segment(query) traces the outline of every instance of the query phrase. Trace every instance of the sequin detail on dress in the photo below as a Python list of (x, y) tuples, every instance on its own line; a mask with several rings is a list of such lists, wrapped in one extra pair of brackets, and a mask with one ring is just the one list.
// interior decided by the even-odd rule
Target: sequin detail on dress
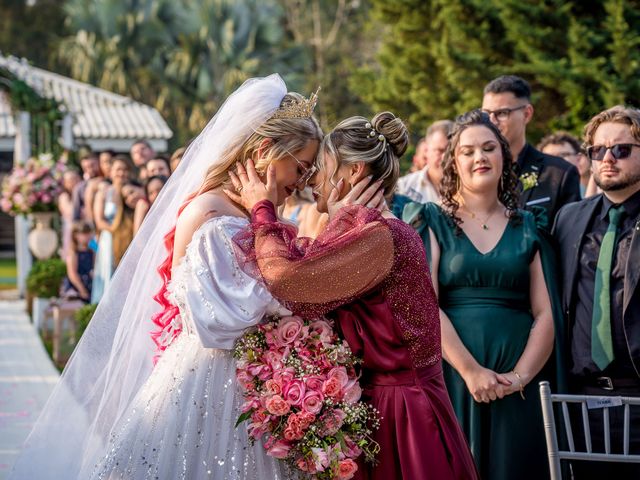
[[(220, 217), (208, 221), (196, 232), (181, 263), (174, 269), (168, 297), (180, 308), (180, 316), (175, 319), (183, 330), (165, 351), (151, 375), (131, 403), (126, 415), (113, 429), (102, 455), (96, 462), (90, 480), (131, 479), (181, 479), (254, 480), (291, 478), (278, 461), (268, 456), (260, 443), (250, 446), (245, 428), (234, 428), (243, 399), (237, 388), (235, 373), (235, 362), (229, 349), (205, 348), (203, 342), (213, 345), (226, 343), (229, 339), (242, 333), (245, 328), (260, 321), (266, 311), (271, 312), (278, 305), (257, 283), (240, 270), (233, 255), (231, 235), (246, 224), (246, 220), (233, 217)], [(207, 337), (200, 336), (201, 331), (210, 333)], [(237, 292), (235, 297), (228, 291)]]

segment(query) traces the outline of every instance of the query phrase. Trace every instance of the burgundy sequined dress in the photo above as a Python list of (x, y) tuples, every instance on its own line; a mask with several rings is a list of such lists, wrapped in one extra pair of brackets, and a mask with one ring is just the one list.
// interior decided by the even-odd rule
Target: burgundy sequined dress
[(422, 241), (411, 227), (396, 219), (385, 219), (376, 211), (360, 207), (344, 207), (316, 241), (296, 238), (295, 228), (278, 222), (272, 202), (262, 201), (253, 208), (251, 228), (234, 237), (241, 256), (257, 269), (251, 273), (262, 277), (273, 295), (296, 314), (309, 317), (325, 315), (335, 320), (354, 353), (363, 359), (363, 398), (379, 410), (383, 418), (374, 438), (381, 447), (376, 466), (360, 463), (356, 478), (385, 480), (402, 479), (440, 480), (477, 478), (475, 465), (463, 434), (456, 420), (442, 376), (439, 313), (437, 301), (430, 279)]

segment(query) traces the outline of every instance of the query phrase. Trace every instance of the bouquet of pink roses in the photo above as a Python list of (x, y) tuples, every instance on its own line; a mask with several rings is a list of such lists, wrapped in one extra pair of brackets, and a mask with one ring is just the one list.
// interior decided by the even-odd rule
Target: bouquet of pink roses
[(2, 193), (0, 199), (0, 209), (12, 215), (26, 214), (36, 212), (48, 212), (57, 210), (56, 200), (61, 191), (60, 179), (65, 168), (64, 164), (54, 161), (51, 154), (41, 154), (36, 158), (29, 159), (24, 166), (16, 166), (4, 180), (2, 184)]
[(264, 446), (269, 455), (286, 461), (294, 468), (319, 479), (351, 479), (358, 469), (355, 459), (363, 453), (366, 461), (373, 461), (379, 447), (371, 438), (372, 431), (380, 426), (378, 411), (360, 400), (361, 392), (355, 367), (358, 362), (345, 342), (340, 340), (333, 330), (332, 323), (323, 319), (309, 321), (293, 316), (270, 320), (242, 336), (236, 344), (234, 355), (237, 359), (237, 377), (245, 399), (237, 425), (248, 419), (249, 436), (253, 440), (265, 438)]

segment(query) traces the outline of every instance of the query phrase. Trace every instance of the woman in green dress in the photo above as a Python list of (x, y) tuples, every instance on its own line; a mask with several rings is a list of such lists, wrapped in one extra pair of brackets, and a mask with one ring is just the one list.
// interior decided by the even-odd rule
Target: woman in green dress
[(554, 347), (554, 317), (551, 300), (557, 295), (546, 280), (553, 281), (551, 252), (545, 235), (538, 226), (532, 213), (517, 209), (517, 179), (511, 167), (512, 158), (508, 144), (486, 114), (476, 110), (458, 117), (452, 132), (448, 149), (443, 160), (442, 207), (435, 204), (408, 204), (402, 218), (416, 227), (422, 235), (430, 260), (434, 285), (439, 296), (445, 378), (456, 414), (467, 436), (482, 478), (489, 480), (538, 479), (548, 478), (548, 466), (537, 382), (547, 378), (545, 367)]

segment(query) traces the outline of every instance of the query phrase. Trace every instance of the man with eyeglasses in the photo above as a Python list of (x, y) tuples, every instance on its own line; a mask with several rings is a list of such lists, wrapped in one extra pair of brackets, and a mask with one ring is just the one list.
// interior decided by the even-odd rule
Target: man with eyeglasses
[[(569, 376), (571, 393), (614, 397), (623, 396), (640, 396), (640, 110), (618, 106), (599, 113), (586, 125), (584, 137), (587, 155), (591, 161), (594, 180), (603, 193), (562, 208), (557, 216), (553, 234), (558, 242), (562, 272), (563, 306), (568, 320)], [(581, 464), (577, 461), (573, 466), (576, 480), (587, 478), (640, 478), (640, 466), (628, 464)], [(622, 453), (624, 408), (609, 408), (611, 427), (611, 447), (613, 453)], [(594, 452), (604, 452), (602, 409), (594, 409), (589, 412)], [(631, 406), (630, 453), (640, 455), (640, 410)]]
[(516, 173), (520, 180), (522, 191), (520, 198), (520, 207), (526, 209), (535, 205), (545, 208), (551, 226), (557, 212), (563, 205), (580, 200), (579, 178), (577, 169), (565, 160), (541, 153), (526, 141), (526, 127), (533, 117), (534, 109), (530, 101), (531, 91), (529, 84), (523, 79), (514, 75), (504, 75), (493, 80), (485, 87), (482, 105), (482, 110), (487, 113), (509, 143)]
[(580, 181), (580, 193), (582, 198), (584, 198), (591, 178), (591, 163), (582, 148), (581, 143), (578, 139), (569, 133), (564, 131), (557, 131), (547, 135), (537, 144), (537, 149), (546, 154), (562, 158), (575, 166), (578, 170)]

